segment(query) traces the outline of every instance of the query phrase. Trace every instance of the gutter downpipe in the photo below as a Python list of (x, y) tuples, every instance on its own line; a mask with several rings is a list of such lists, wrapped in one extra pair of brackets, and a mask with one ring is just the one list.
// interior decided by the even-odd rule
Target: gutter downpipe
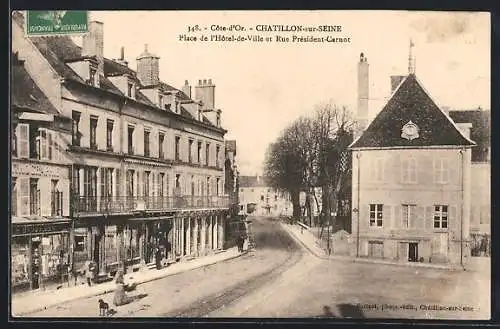
[(358, 161), (357, 180), (357, 246), (356, 257), (359, 258), (359, 247), (360, 241), (359, 243), (360, 237), (359, 229), (360, 227), (360, 159), (361, 155), (358, 150), (357, 154), (356, 152), (356, 157)]
[(461, 164), (460, 169), (461, 191), (461, 209), (460, 230), (460, 266), (461, 266), (463, 270), (465, 270), (463, 262), (463, 227), (464, 207), (465, 207), (464, 202), (464, 151), (465, 153), (464, 148), (459, 151), (460, 155)]

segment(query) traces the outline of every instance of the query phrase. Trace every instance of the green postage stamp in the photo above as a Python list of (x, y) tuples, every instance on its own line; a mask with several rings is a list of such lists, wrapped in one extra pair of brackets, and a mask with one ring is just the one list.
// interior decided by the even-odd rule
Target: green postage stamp
[(36, 11), (26, 10), (26, 35), (28, 36), (74, 34), (88, 33), (88, 11), (66, 11), (62, 10), (46, 11)]

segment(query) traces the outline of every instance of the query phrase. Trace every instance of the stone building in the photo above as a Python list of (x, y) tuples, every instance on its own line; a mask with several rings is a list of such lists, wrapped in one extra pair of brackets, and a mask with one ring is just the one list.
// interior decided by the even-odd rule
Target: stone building
[(25, 62), (25, 67), (60, 115), (71, 118), (70, 137), (67, 141), (67, 156), (71, 165), (71, 192), (69, 216), (74, 220), (74, 237), (70, 243), (73, 251), (73, 270), (78, 270), (88, 259), (97, 262), (100, 277), (111, 275), (122, 260), (129, 268), (154, 264), (156, 248), (162, 249), (165, 262), (203, 255), (222, 248), (224, 237), (224, 223), (229, 209), (228, 196), (224, 194), (224, 138), (226, 131), (221, 126), (221, 112), (214, 104), (215, 85), (209, 80), (199, 80), (193, 96), (188, 82), (179, 90), (160, 80), (160, 59), (146, 48), (137, 58), (137, 70), (132, 70), (124, 59), (124, 48), (118, 60), (106, 59), (103, 54), (104, 45), (103, 24), (95, 21), (89, 22), (89, 32), (83, 36), (83, 47), (77, 46), (70, 37), (62, 36), (26, 38), (24, 34), (24, 17), (17, 12), (13, 14), (12, 47)]
[(252, 213), (259, 216), (292, 216), (293, 208), (289, 194), (271, 187), (266, 181), (265, 177), (257, 175), (255, 176), (239, 176), (239, 196), (240, 212), (245, 213)]
[[(352, 151), (352, 203), (353, 211), (352, 226), (353, 256), (381, 258), (401, 261), (446, 262), (458, 264), (466, 262), (470, 253), (469, 249), (470, 233), (471, 149), (475, 144), (457, 126), (445, 112), (437, 106), (417, 78), (410, 64), (408, 75), (400, 79), (392, 79), (396, 87), (390, 99), (372, 122), (366, 127), (359, 127), (358, 136), (350, 147)], [(367, 71), (358, 85), (369, 88)], [(366, 60), (361, 54), (359, 69), (364, 71)], [(365, 107), (358, 110), (363, 118), (368, 111)], [(367, 94), (367, 90), (358, 97)]]
[(69, 252), (70, 236), (70, 178), (70, 165), (64, 146), (71, 138), (71, 119), (58, 112), (30, 76), (25, 67), (25, 62), (19, 59), (17, 54), (12, 54), (11, 69), (11, 130), (12, 134), (11, 143), (11, 185), (12, 183), (10, 212), (12, 216), (11, 265), (11, 282), (13, 291), (39, 288), (67, 281), (67, 267), (71, 261)]

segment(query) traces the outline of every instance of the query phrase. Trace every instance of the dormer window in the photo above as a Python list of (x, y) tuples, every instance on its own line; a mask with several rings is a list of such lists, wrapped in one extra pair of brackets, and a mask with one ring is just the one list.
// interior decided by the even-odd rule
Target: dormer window
[(133, 83), (129, 82), (127, 88), (128, 86), (127, 91), (127, 96), (131, 98), (133, 97), (132, 90), (133, 92)]
[(164, 104), (163, 97), (160, 93), (159, 95), (159, 101), (158, 101), (160, 109), (161, 108), (163, 108), (163, 102)]
[(97, 69), (93, 67), (90, 67), (89, 78), (88, 84), (95, 86), (96, 84), (96, 79)]

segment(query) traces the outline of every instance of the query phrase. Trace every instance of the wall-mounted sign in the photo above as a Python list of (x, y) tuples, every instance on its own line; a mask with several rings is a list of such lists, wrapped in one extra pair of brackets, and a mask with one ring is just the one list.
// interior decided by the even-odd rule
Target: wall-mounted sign
[(62, 222), (60, 223), (43, 223), (17, 224), (13, 224), (12, 229), (12, 233), (15, 237), (15, 235), (26, 235), (56, 233), (66, 232), (69, 228), (69, 222)]

